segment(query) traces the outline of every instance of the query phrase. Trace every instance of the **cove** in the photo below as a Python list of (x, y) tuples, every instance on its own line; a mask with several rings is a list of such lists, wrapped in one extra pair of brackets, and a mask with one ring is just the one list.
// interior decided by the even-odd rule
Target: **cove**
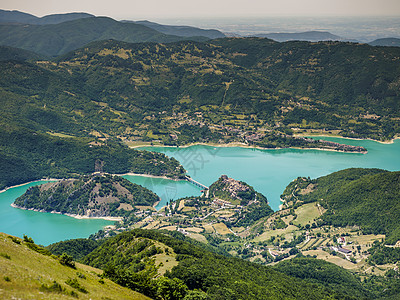
[(288, 184), (297, 177), (302, 176), (314, 178), (326, 175), (336, 171), (352, 167), (377, 168), (393, 171), (400, 171), (400, 140), (395, 140), (391, 145), (368, 140), (360, 140), (326, 137), (322, 137), (326, 140), (352, 145), (362, 146), (368, 149), (368, 154), (346, 153), (331, 151), (300, 149), (284, 149), (264, 150), (236, 147), (218, 147), (199, 145), (182, 148), (168, 147), (146, 147), (140, 148), (152, 151), (161, 152), (180, 161), (192, 178), (206, 185), (210, 185), (223, 174), (238, 180), (245, 181), (267, 197), (272, 208), (278, 211), (280, 203), (280, 196)]
[(98, 219), (77, 219), (59, 214), (45, 213), (18, 209), (10, 206), (16, 198), (23, 194), (29, 187), (46, 183), (46, 181), (36, 181), (20, 186), (11, 188), (1, 193), (0, 194), (0, 231), (14, 236), (23, 237), (24, 234), (33, 238), (34, 242), (45, 246), (58, 241), (75, 238), (85, 238), (101, 229), (105, 226), (114, 224), (114, 222)]

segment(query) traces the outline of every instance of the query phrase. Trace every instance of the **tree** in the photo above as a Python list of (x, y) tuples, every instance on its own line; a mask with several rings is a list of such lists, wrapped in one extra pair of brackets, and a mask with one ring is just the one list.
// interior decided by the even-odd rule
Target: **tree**
[(187, 293), (188, 289), (186, 285), (185, 285), (183, 281), (177, 278), (170, 279), (165, 277), (162, 277), (158, 280), (157, 285), (157, 293), (160, 297), (161, 299), (166, 300), (180, 300), (184, 298)]

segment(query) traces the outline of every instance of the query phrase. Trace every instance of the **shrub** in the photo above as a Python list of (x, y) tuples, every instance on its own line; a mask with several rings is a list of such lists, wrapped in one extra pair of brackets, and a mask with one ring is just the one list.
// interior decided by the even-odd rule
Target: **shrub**
[(69, 278), (65, 283), (81, 292), (87, 294), (85, 293), (89, 293), (88, 292), (85, 287), (84, 287), (78, 282), (76, 278), (73, 279)]
[(29, 243), (34, 243), (33, 239), (32, 238), (25, 235), (23, 235), (23, 238), (24, 242)]
[(7, 259), (11, 259), (11, 258), (8, 254), (4, 253), (0, 253), (0, 256), (6, 258)]
[(75, 266), (75, 262), (73, 260), (72, 256), (69, 255), (65, 253), (64, 253), (60, 256), (59, 260), (61, 264), (75, 269), (76, 268)]
[(13, 242), (17, 244), (21, 244), (21, 240), (15, 237), (11, 236), (8, 237), (13, 241)]

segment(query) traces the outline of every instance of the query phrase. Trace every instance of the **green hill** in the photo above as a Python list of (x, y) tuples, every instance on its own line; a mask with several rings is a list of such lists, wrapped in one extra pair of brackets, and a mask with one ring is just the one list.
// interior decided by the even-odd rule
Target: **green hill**
[(128, 217), (138, 210), (137, 206), (145, 206), (152, 207), (160, 198), (155, 194), (149, 190), (139, 185), (130, 182), (122, 177), (109, 175), (93, 175), (78, 178), (48, 183), (38, 187), (33, 187), (29, 189), (21, 196), (15, 200), (14, 205), (17, 207), (27, 209), (35, 209), (50, 212), (54, 211), (66, 214), (75, 214), (80, 216), (95, 217)]
[[(130, 149), (113, 140), (100, 139), (97, 133), (90, 137), (89, 132), (95, 130), (94, 122), (101, 126), (96, 129), (102, 131), (100, 127), (107, 128), (108, 133), (112, 127), (105, 120), (110, 117), (115, 120), (115, 114), (105, 107), (98, 105), (80, 91), (80, 85), (67, 75), (52, 72), (30, 63), (13, 61), (1, 61), (0, 92), (3, 108), (3, 112), (0, 118), (0, 142), (1, 162), (0, 188), (44, 177), (55, 177), (60, 178), (92, 173), (94, 169), (94, 164), (97, 159), (104, 161), (104, 171), (111, 173), (123, 173), (132, 172), (175, 177), (183, 176), (183, 170), (175, 159), (169, 159), (164, 155)], [(116, 125), (122, 123), (117, 120)], [(83, 108), (86, 113), (81, 113)]]
[[(63, 54), (81, 47), (90, 42), (98, 40), (114, 39), (129, 42), (170, 42), (182, 40), (181, 37), (165, 35), (157, 31), (142, 25), (131, 23), (122, 23), (106, 17), (90, 17), (86, 18), (82, 18), (57, 24), (39, 25), (0, 25), (0, 44), (8, 46), (16, 47), (35, 52), (45, 56), (54, 57)], [(194, 38), (197, 40), (205, 40), (205, 38)]]
[(65, 253), (73, 257), (74, 260), (78, 261), (90, 253), (94, 250), (104, 242), (104, 240), (96, 240), (92, 239), (80, 238), (81, 239), (76, 239), (61, 241), (47, 246), (46, 249), (49, 250), (52, 254), (60, 256)]
[[(337, 226), (351, 226), (355, 225), (360, 226), (364, 233), (385, 234), (387, 243), (394, 243), (400, 239), (400, 229), (398, 221), (400, 216), (400, 192), (399, 188), (400, 176), (400, 172), (392, 172), (376, 169), (346, 169), (329, 175), (312, 180), (304, 178), (300, 178), (290, 184), (286, 189), (283, 196), (288, 201), (293, 201), (307, 202), (318, 201), (327, 211), (323, 214), (322, 219), (325, 223)], [(309, 193), (301, 193), (300, 190), (309, 187), (313, 186)]]
[[(236, 126), (245, 126), (242, 132), (245, 137), (256, 133), (260, 136), (241, 139), (261, 145), (282, 145), (293, 127), (302, 130), (313, 129), (340, 130), (343, 135), (383, 139), (393, 137), (399, 130), (394, 119), (400, 110), (399, 93), (396, 87), (400, 66), (396, 59), (400, 51), (396, 48), (380, 48), (357, 44), (334, 42), (311, 43), (303, 42), (276, 43), (266, 39), (249, 38), (245, 39), (220, 39), (205, 43), (184, 42), (164, 45), (138, 44), (134, 45), (111, 41), (94, 43), (58, 59), (59, 71), (69, 67), (82, 82), (87, 82), (91, 94), (126, 102), (125, 106), (132, 102), (144, 109), (165, 110), (170, 116), (173, 105), (188, 113), (189, 118), (196, 120), (192, 114), (198, 110), (203, 116), (201, 121), (213, 126), (214, 131), (202, 134), (205, 140), (219, 141), (223, 130), (218, 131), (215, 125)], [(276, 122), (289, 128), (272, 137), (256, 131), (259, 126), (272, 131)], [(163, 115), (152, 117), (164, 124)], [(173, 142), (167, 133), (161, 138)], [(178, 132), (187, 132), (187, 128), (177, 128)], [(190, 126), (191, 138), (197, 135)], [(287, 143), (300, 144), (305, 141), (291, 141)], [(154, 128), (162, 133), (166, 128)], [(246, 115), (239, 120), (235, 115)]]
[(326, 287), (335, 290), (339, 290), (345, 293), (355, 296), (368, 298), (368, 294), (362, 286), (361, 282), (349, 271), (333, 264), (325, 261), (308, 257), (297, 257), (290, 260), (283, 261), (273, 267), (274, 269), (290, 276), (303, 279), (312, 283), (322, 284)]
[[(229, 221), (223, 221), (230, 227), (232, 226), (237, 227), (244, 226), (244, 227), (252, 225), (256, 221), (273, 213), (273, 211), (269, 205), (266, 197), (260, 193), (255, 191), (253, 187), (249, 186), (247, 183), (230, 178), (223, 174), (220, 178), (209, 187), (209, 198), (215, 201), (224, 201), (230, 204), (231, 209), (237, 205), (243, 208), (239, 214), (235, 214), (229, 218)], [(201, 199), (198, 203), (202, 203)]]
[(28, 24), (29, 22), (33, 22), (39, 18), (33, 15), (15, 10), (9, 11), (11, 10), (2, 10), (1, 8), (0, 13), (0, 21), (3, 23), (23, 23)]
[(154, 276), (154, 272), (163, 257), (169, 257), (164, 262), (172, 263), (165, 276), (171, 280), (181, 279), (189, 290), (199, 289), (207, 293), (210, 299), (339, 299), (345, 295), (350, 299), (357, 299), (364, 291), (362, 287), (358, 286), (358, 295), (352, 295), (345, 291), (339, 291), (335, 288), (327, 289), (321, 284), (310, 284), (302, 280), (291, 277), (265, 266), (255, 264), (234, 258), (229, 258), (215, 254), (188, 242), (176, 239), (165, 233), (155, 231), (135, 230), (120, 234), (112, 238), (107, 239), (103, 244), (83, 259), (85, 263), (105, 269), (107, 276), (124, 285), (130, 286), (145, 293), (151, 293), (152, 285), (149, 277)]
[(183, 168), (178, 161), (161, 154), (145, 151), (134, 150), (116, 143), (109, 142), (98, 145), (92, 145), (90, 140), (82, 138), (52, 136), (48, 134), (43, 134), (30, 130), (19, 128), (8, 128), (0, 132), (1, 164), (2, 172), (0, 178), (0, 186), (4, 187), (39, 179), (46, 177), (61, 178), (93, 173), (95, 169), (95, 163), (98, 159), (103, 162), (105, 172), (116, 174), (132, 172), (140, 174), (147, 174), (163, 176), (174, 178), (183, 177), (185, 172)]
[(61, 264), (59, 259), (54, 256), (45, 255), (37, 252), (47, 253), (41, 249), (41, 248), (29, 242), (1, 233), (0, 234), (0, 268), (1, 272), (0, 285), (2, 299), (78, 299), (131, 299), (144, 300), (150, 298), (131, 290), (122, 287), (107, 279), (100, 276), (102, 271), (98, 269), (77, 263), (74, 268)]
[[(360, 281), (349, 272), (332, 264), (313, 259), (297, 259), (272, 268), (252, 263), (236, 258), (222, 256), (210, 251), (205, 245), (186, 238), (182, 234), (147, 230), (136, 229), (132, 231), (122, 233), (114, 237), (105, 239), (104, 243), (82, 259), (84, 263), (104, 269), (107, 276), (116, 282), (142, 292), (153, 297), (157, 294), (157, 287), (164, 279), (158, 277), (158, 282), (153, 279), (158, 274), (164, 274), (167, 280), (172, 280), (176, 284), (171, 284), (171, 288), (177, 287), (177, 283), (182, 282), (186, 288), (186, 293), (190, 294), (194, 290), (200, 290), (206, 293), (209, 298), (200, 299), (342, 299), (368, 299), (371, 294), (361, 285)], [(52, 246), (53, 250), (65, 245), (58, 244)]]

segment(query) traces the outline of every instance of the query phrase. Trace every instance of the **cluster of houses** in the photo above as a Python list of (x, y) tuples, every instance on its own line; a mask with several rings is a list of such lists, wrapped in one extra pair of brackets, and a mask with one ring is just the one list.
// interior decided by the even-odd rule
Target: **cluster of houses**
[(330, 248), (331, 250), (344, 255), (347, 258), (345, 259), (349, 259), (352, 254), (352, 250), (350, 250), (343, 247), (346, 246), (347, 242), (346, 241), (346, 237), (340, 237), (337, 239), (337, 243), (341, 246), (331, 246)]
[(240, 192), (244, 192), (249, 190), (249, 187), (241, 182), (234, 179), (230, 178), (226, 175), (221, 175), (222, 183), (225, 186), (221, 189), (224, 191), (228, 192), (231, 197), (234, 198), (239, 199), (238, 194)]

